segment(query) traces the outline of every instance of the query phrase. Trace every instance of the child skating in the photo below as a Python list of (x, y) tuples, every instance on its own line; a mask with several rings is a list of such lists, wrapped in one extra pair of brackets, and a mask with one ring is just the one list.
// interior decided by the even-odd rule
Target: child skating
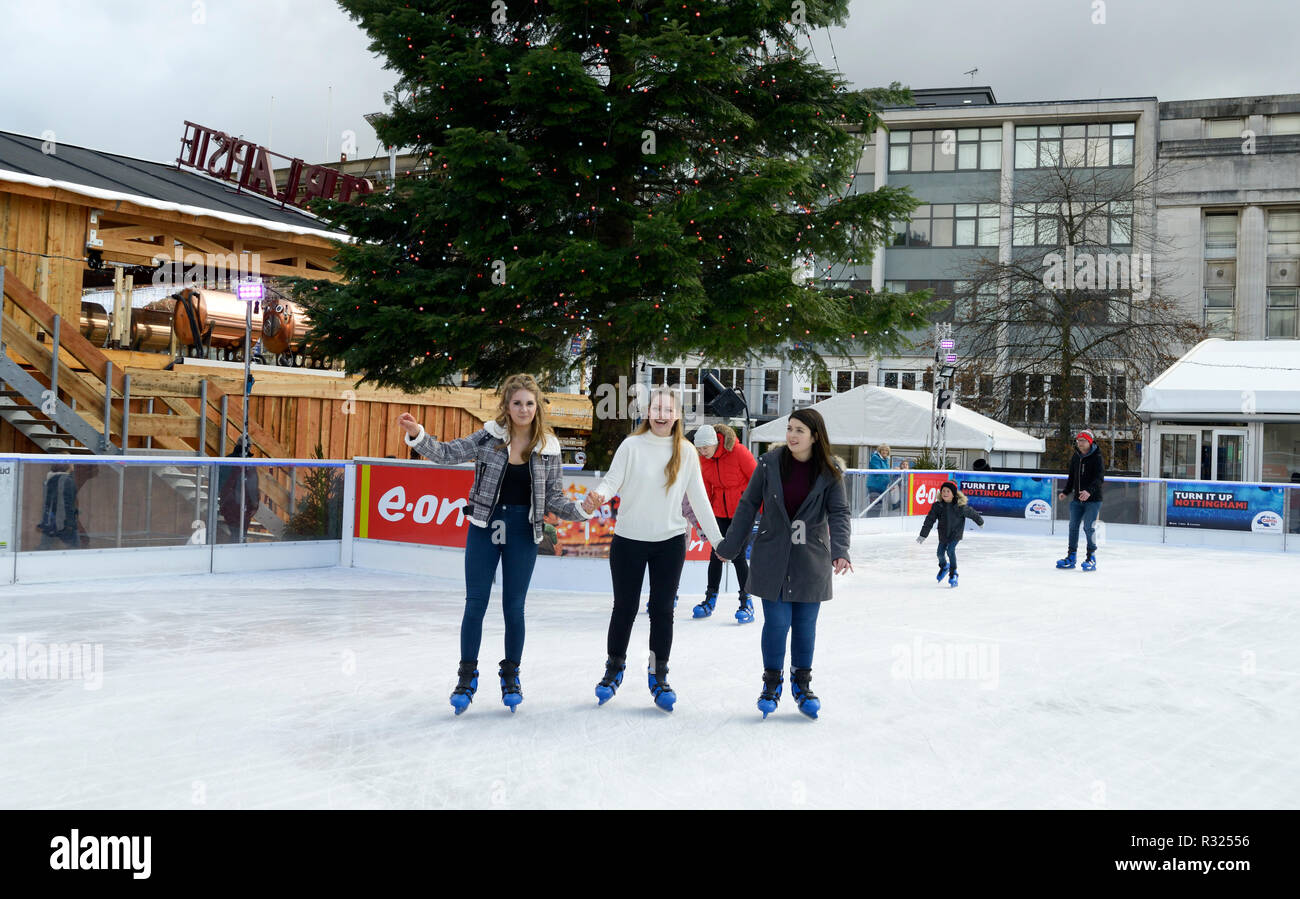
[(950, 587), (958, 587), (956, 545), (962, 539), (966, 518), (973, 520), (982, 527), (984, 523), (982, 516), (968, 505), (967, 498), (952, 481), (945, 481), (940, 488), (938, 497), (924, 520), (917, 543), (923, 543), (934, 525), (938, 522), (938, 536), (939, 542), (937, 550), (939, 568), (936, 580), (941, 582), (947, 573)]

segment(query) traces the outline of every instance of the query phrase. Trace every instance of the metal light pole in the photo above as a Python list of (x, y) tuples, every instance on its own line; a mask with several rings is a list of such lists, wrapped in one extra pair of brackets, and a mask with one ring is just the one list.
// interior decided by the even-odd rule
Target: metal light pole
[[(251, 335), (253, 306), (264, 300), (265, 285), (259, 280), (240, 283), (237, 288), (237, 296), (246, 303), (246, 325), (244, 351), (244, 361), (245, 375), (242, 392), (243, 400), (241, 438), (238, 452), (241, 458), (251, 457), (251, 450), (249, 444), (249, 401), (251, 390)], [(239, 468), (239, 494), (240, 498), (239, 537), (240, 544), (246, 542), (245, 524), (246, 508), (246, 469), (242, 464)]]

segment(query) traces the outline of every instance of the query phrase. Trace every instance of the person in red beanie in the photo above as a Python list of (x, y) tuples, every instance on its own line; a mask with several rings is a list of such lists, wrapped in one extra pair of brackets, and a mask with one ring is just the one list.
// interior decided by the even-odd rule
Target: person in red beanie
[[(695, 433), (694, 443), (699, 454), (701, 471), (715, 518), (724, 537), (757, 464), (751, 452), (739, 441), (733, 429), (721, 424), (701, 426)], [(714, 612), (724, 562), (712, 551), (707, 574), (706, 598), (692, 610), (695, 618), (707, 618)], [(733, 561), (739, 587), (739, 607), (735, 616), (739, 623), (751, 623), (754, 619), (753, 601), (744, 588), (750, 570), (746, 558), (740, 553)]]
[(1095, 523), (1101, 508), (1105, 467), (1093, 433), (1089, 430), (1083, 430), (1076, 436), (1076, 451), (1070, 461), (1067, 482), (1058, 496), (1062, 499), (1070, 498), (1069, 539), (1067, 556), (1057, 561), (1056, 568), (1073, 569), (1076, 563), (1080, 524), (1085, 532), (1087, 554), (1082, 566), (1083, 571), (1096, 571)]

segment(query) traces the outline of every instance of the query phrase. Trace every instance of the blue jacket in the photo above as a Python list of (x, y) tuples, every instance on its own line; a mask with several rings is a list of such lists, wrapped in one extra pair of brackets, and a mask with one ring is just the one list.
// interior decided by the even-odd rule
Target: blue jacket
[[(872, 492), (883, 492), (889, 488), (891, 479), (888, 475), (869, 475), (867, 479), (867, 489)], [(891, 468), (890, 462), (886, 460), (877, 452), (873, 452), (869, 462), (869, 469), (883, 469), (887, 470)]]

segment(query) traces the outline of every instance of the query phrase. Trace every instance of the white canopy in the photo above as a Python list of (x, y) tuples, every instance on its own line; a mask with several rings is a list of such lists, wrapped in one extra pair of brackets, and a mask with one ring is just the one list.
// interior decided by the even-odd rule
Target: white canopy
[[(829, 437), (833, 444), (875, 446), (883, 443), (901, 447), (923, 447), (929, 443), (932, 417), (932, 394), (921, 391), (863, 385), (813, 405), (826, 421)], [(1044, 441), (961, 406), (955, 404), (947, 411), (947, 446), (952, 449), (986, 450), (991, 436), (993, 451), (1043, 453), (1046, 449)], [(751, 439), (766, 442), (784, 441), (788, 415), (754, 428)]]
[(1139, 411), (1144, 417), (1171, 414), (1221, 413), (1239, 417), (1254, 414), (1300, 414), (1300, 340), (1230, 341), (1216, 338), (1201, 342), (1144, 388)]

